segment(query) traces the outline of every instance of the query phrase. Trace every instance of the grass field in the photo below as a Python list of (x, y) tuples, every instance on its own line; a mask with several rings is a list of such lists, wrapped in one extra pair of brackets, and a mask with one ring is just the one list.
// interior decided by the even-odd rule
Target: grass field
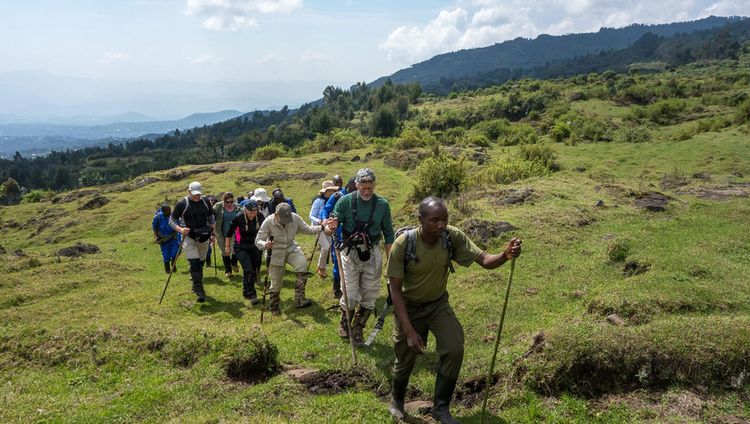
[[(682, 123), (652, 128), (656, 135), (649, 143), (611, 143), (555, 144), (557, 172), (504, 185), (467, 186), (449, 202), (453, 224), (460, 226), (470, 220), (507, 221), (518, 229), (482, 243), (489, 251), (497, 252), (512, 235), (524, 239), (524, 252), (517, 264), (498, 361), (499, 382), (493, 387), (490, 408), (494, 422), (745, 422), (750, 419), (750, 390), (747, 384), (750, 356), (750, 233), (750, 146), (746, 126), (701, 133), (681, 142), (670, 136)], [(150, 224), (155, 209), (165, 199), (172, 203), (183, 196), (189, 181), (200, 180), (207, 192), (233, 191), (236, 196), (260, 185), (251, 179), (275, 173), (290, 174), (274, 183), (295, 200), (304, 218), (321, 179), (302, 180), (300, 172), (349, 175), (365, 165), (374, 169), (378, 178), (377, 193), (390, 201), (397, 224), (415, 224), (409, 195), (415, 174), (385, 165), (377, 153), (364, 163), (347, 159), (373, 152), (371, 147), (345, 153), (343, 160), (326, 165), (327, 154), (278, 159), (252, 166), (237, 161), (170, 181), (166, 172), (152, 174), (154, 181), (128, 192), (118, 185), (99, 188), (70, 201), (24, 204), (0, 209), (3, 234), (0, 291), (0, 346), (1, 422), (387, 422), (388, 373), (392, 363), (391, 316), (372, 348), (358, 350), (359, 367), (352, 372), (349, 346), (336, 336), (337, 313), (325, 310), (335, 303), (328, 280), (311, 277), (307, 292), (315, 305), (303, 310), (293, 309), (293, 274), (288, 273), (282, 293), (282, 316), (267, 315), (260, 326), (260, 309), (241, 299), (241, 279), (206, 270), (207, 303), (198, 305), (190, 291), (186, 261), (180, 260), (163, 305), (157, 305), (165, 280), (158, 246), (152, 243)], [(454, 413), (466, 422), (479, 422), (480, 399), (474, 388), (487, 372), (507, 279), (507, 266), (490, 272), (475, 265), (450, 277), (451, 302), (466, 331), (466, 353)], [(352, 386), (336, 394), (320, 394), (282, 372), (258, 382), (239, 381), (227, 374), (227, 364), (244, 349), (260, 350), (275, 347), (282, 367), (341, 372)], [(432, 339), (412, 378), (411, 399), (430, 399), (437, 360)], [(596, 100), (576, 103), (577, 110), (616, 120), (626, 119), (628, 107)], [(54, 252), (78, 242), (95, 244), (102, 252), (73, 258), (61, 257)], [(664, 211), (654, 212), (638, 207), (635, 202), (653, 191), (670, 197)], [(532, 189), (525, 203), (500, 205), (508, 189)], [(519, 148), (494, 146), (486, 150), (493, 159), (509, 158)], [(78, 210), (79, 206), (98, 194), (110, 201), (98, 209)], [(485, 98), (456, 99), (440, 107), (480, 104)], [(314, 238), (299, 236), (306, 255), (310, 253)], [(625, 326), (609, 325), (607, 316), (614, 313), (624, 320)], [(531, 349), (535, 338), (544, 340), (539, 349)]]

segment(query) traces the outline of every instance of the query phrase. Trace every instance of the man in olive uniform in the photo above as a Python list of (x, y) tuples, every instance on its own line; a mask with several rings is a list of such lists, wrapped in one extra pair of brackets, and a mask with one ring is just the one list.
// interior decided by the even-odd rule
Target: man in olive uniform
[[(464, 331), (448, 301), (447, 284), (448, 276), (452, 269), (452, 261), (467, 267), (475, 262), (486, 269), (497, 268), (510, 259), (518, 257), (521, 251), (521, 240), (513, 237), (501, 254), (490, 254), (481, 250), (460, 229), (448, 225), (448, 211), (443, 199), (428, 197), (422, 201), (419, 207), (419, 221), (421, 225), (410, 234), (402, 234), (394, 241), (388, 261), (387, 271), (395, 314), (394, 349), (396, 357), (392, 386), (392, 398), (388, 409), (397, 420), (405, 417), (404, 400), (409, 378), (418, 355), (424, 352), (429, 330), (435, 337), (439, 361), (431, 415), (441, 423), (457, 423), (450, 413), (449, 407), (462, 364), (464, 348)], [(407, 251), (408, 240), (411, 235), (415, 246), (412, 252)]]

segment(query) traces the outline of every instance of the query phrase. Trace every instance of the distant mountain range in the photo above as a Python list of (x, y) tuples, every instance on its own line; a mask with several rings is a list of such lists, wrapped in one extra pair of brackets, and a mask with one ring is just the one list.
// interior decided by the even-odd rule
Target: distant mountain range
[(501, 69), (531, 69), (574, 58), (600, 52), (605, 52), (627, 48), (647, 33), (662, 37), (668, 37), (683, 33), (688, 33), (720, 27), (744, 19), (740, 17), (718, 17), (712, 16), (696, 21), (654, 25), (635, 24), (622, 28), (602, 28), (597, 32), (554, 36), (543, 34), (534, 39), (518, 38), (489, 46), (441, 54), (385, 77), (380, 78), (368, 85), (381, 86), (388, 78), (394, 83), (404, 83), (419, 82), (425, 91), (445, 93), (445, 79), (461, 79)]
[[(150, 118), (134, 112), (118, 115), (124, 121), (98, 125), (66, 125), (51, 123), (0, 123), (0, 154), (6, 154), (18, 151), (32, 153), (43, 153), (52, 149), (57, 150), (92, 145), (101, 145), (110, 142), (119, 142), (148, 134), (164, 134), (178, 129), (182, 130), (209, 125), (241, 116), (244, 113), (236, 110), (226, 110), (212, 113), (195, 113), (179, 120), (134, 122), (132, 120)], [(79, 117), (81, 121), (88, 117)], [(100, 117), (95, 119), (108, 119)]]

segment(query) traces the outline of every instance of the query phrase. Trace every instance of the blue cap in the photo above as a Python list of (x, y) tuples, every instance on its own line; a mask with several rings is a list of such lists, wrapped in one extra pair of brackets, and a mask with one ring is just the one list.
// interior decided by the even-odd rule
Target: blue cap
[(250, 199), (246, 199), (241, 202), (240, 205), (245, 208), (251, 210), (258, 210), (258, 205), (256, 201)]

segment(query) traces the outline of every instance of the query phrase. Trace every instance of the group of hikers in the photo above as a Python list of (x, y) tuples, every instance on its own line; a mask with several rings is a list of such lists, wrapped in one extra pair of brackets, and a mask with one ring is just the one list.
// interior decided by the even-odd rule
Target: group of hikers
[(389, 281), (389, 301), (393, 305), (395, 317), (394, 344), (395, 360), (389, 411), (396, 419), (405, 419), (404, 402), (409, 378), (419, 354), (425, 351), (428, 333), (434, 334), (439, 359), (432, 411), (433, 418), (442, 423), (455, 423), (449, 408), (462, 363), (464, 350), (464, 331), (448, 300), (447, 283), (449, 274), (454, 272), (453, 262), (466, 267), (475, 262), (486, 269), (496, 268), (521, 254), (521, 239), (510, 239), (501, 253), (493, 254), (481, 250), (458, 228), (448, 225), (448, 207), (441, 198), (426, 197), (418, 206), (419, 226), (395, 233), (388, 200), (375, 194), (376, 178), (372, 169), (362, 168), (344, 185), (339, 175), (325, 182), (311, 204), (310, 225), (298, 214), (293, 201), (277, 187), (269, 198), (265, 189), (259, 188), (249, 193), (247, 198), (235, 198), (231, 192), (223, 193), (215, 204), (203, 192), (200, 182), (190, 182), (187, 195), (172, 208), (164, 204), (153, 219), (154, 234), (161, 246), (165, 272), (175, 273), (175, 263), (181, 249), (189, 264), (192, 287), (198, 302), (204, 302), (203, 269), (213, 240), (222, 253), (226, 277), (238, 272), (237, 262), (243, 267), (243, 295), (254, 305), (258, 303), (255, 285), (259, 280), (262, 252), (266, 250), (266, 265), (270, 284), (267, 288), (270, 297), (269, 310), (274, 315), (280, 314), (280, 295), (286, 263), (292, 267), (296, 277), (294, 304), (298, 309), (312, 304), (305, 296), (309, 262), (295, 240), (298, 233), (315, 235), (321, 252), (316, 271), (321, 278), (327, 277), (328, 257), (333, 264), (333, 294), (338, 298), (341, 316), (337, 330), (340, 337), (360, 346), (364, 343), (363, 333), (380, 292), (384, 258), (388, 258), (385, 274)]

